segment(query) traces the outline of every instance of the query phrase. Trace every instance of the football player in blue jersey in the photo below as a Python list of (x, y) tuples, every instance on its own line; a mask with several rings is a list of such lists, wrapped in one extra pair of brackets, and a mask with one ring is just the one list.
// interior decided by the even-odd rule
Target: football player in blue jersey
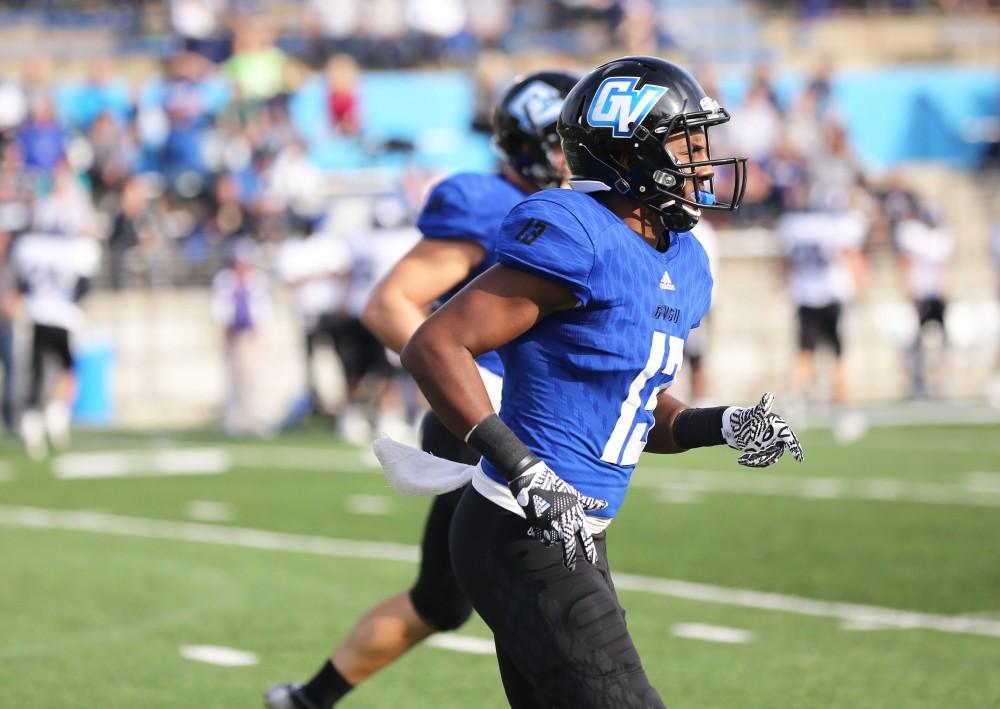
[[(501, 222), (513, 206), (538, 189), (561, 186), (568, 176), (556, 128), (562, 102), (579, 77), (563, 72), (536, 72), (516, 79), (500, 96), (494, 118), (493, 143), (503, 162), (499, 173), (459, 173), (441, 182), (432, 191), (416, 223), (423, 237), (375, 288), (361, 320), (386, 346), (398, 353), (435, 304), (445, 301), (495, 263), (494, 246)], [(286, 683), (271, 687), (264, 701), (271, 709), (327, 709), (358, 684), (435, 632), (454, 630), (470, 617), (473, 607), (458, 585), (449, 559), (448, 534), (452, 516), (462, 489), (435, 498), (427, 518), (421, 548), (422, 558), (415, 586), (377, 604), (362, 616), (309, 683), (302, 686)], [(451, 434), (431, 412), (421, 425), (421, 448), (447, 460), (475, 464), (481, 455)], [(498, 403), (503, 367), (497, 353), (485, 352), (476, 357), (477, 377)]]
[[(443, 423), (484, 456), (454, 514), (450, 538), (452, 561), (459, 584), (494, 633), (503, 684), (512, 707), (663, 707), (658, 694), (650, 685), (630, 636), (609, 573), (604, 532), (622, 504), (632, 471), (642, 451), (677, 453), (703, 446), (728, 444), (741, 452), (738, 462), (752, 467), (773, 464), (787, 449), (799, 461), (803, 451), (792, 429), (771, 410), (770, 393), (754, 407), (689, 408), (666, 392), (680, 367), (685, 339), (707, 311), (712, 283), (705, 252), (689, 231), (705, 209), (736, 210), (745, 189), (745, 158), (712, 158), (708, 132), (730, 116), (683, 68), (654, 57), (629, 57), (605, 64), (582, 79), (564, 101), (558, 125), (573, 190), (542, 190), (519, 203), (504, 220), (496, 243), (497, 263), (425, 321), (402, 351), (403, 365), (412, 373)], [(495, 413), (475, 365), (475, 356), (497, 350), (505, 368), (500, 415)], [(714, 193), (714, 175), (722, 167), (736, 174), (724, 200)]]

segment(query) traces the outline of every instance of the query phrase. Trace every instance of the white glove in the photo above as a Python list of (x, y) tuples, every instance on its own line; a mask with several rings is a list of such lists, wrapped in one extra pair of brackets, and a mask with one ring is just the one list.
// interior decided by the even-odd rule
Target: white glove
[(543, 462), (539, 461), (507, 485), (523, 510), (530, 526), (527, 534), (538, 539), (548, 546), (560, 540), (563, 546), (563, 560), (566, 567), (572, 571), (575, 567), (577, 535), (581, 538), (586, 559), (593, 565), (597, 560), (597, 552), (591, 535), (586, 525), (585, 511), (603, 510), (608, 505), (607, 501), (584, 495), (563, 480)]
[(766, 392), (757, 405), (749, 408), (730, 407), (723, 414), (723, 436), (729, 446), (743, 453), (737, 462), (742, 465), (750, 467), (765, 467), (775, 463), (788, 448), (796, 460), (802, 462), (804, 457), (801, 445), (798, 438), (784, 419), (778, 415), (770, 412), (774, 399), (772, 392)]

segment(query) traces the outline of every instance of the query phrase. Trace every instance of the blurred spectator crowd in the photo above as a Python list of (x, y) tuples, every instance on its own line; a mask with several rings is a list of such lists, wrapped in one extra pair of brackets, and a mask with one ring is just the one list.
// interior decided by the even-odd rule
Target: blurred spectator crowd
[[(155, 285), (206, 283), (225, 261), (233, 243), (243, 237), (272, 244), (290, 233), (308, 233), (318, 226), (334, 196), (328, 176), (315, 162), (308, 137), (290, 116), (290, 97), (316, 73), (322, 76), (328, 133), (352, 145), (364, 145), (365, 123), (359, 93), (358, 47), (334, 43), (323, 48), (320, 73), (280, 50), (270, 24), (242, 14), (220, 36), (214, 23), (227, 3), (222, 0), (177, 1), (173, 6), (180, 47), (163, 61), (161, 74), (132, 86), (109, 59), (91, 62), (86, 79), (69, 86), (57, 81), (50, 61), (41, 57), (25, 63), (22, 76), (0, 81), (0, 229), (13, 234), (32, 228), (39, 205), (55, 201), (68, 229), (102, 239), (107, 247), (106, 274), (115, 289), (139, 282)], [(832, 67), (825, 67), (786, 105), (779, 100), (766, 65), (758, 68), (741, 104), (729, 108), (737, 118), (714, 138), (717, 152), (745, 153), (752, 161), (746, 205), (736, 216), (740, 223), (773, 223), (783, 210), (804, 205), (873, 209), (857, 158), (853, 155), (832, 96)], [(507, 62), (478, 73), (471, 128), (488, 134), (493, 95), (513, 71)], [(563, 10), (593, 18), (622, 8), (614, 2), (567, 2)], [(696, 71), (711, 95), (720, 95), (711, 69)], [(419, 208), (420, 185), (407, 185), (411, 212)], [(351, 2), (336, 2), (340, 19), (351, 16)], [(352, 24), (344, 30), (351, 43), (362, 36)], [(455, 0), (455, 13), (465, 19), (464, 4)], [(389, 139), (389, 149), (409, 150), (405, 140), (395, 147)], [(419, 15), (413, 2), (406, 16)], [(312, 2), (318, 14), (326, 3)], [(886, 244), (892, 239), (884, 233), (877, 236)], [(213, 8), (211, 17), (196, 18)]]
[[(565, 43), (579, 42), (591, 29), (598, 45), (611, 39), (621, 51), (653, 51), (671, 43), (659, 30), (654, 0), (521, 0), (307, 0), (299, 4), (308, 20), (296, 43), (281, 42), (273, 23), (247, 11), (262, 3), (228, 0), (174, 0), (170, 5), (173, 45), (157, 74), (134, 84), (110, 58), (89, 63), (85, 80), (67, 85), (44, 57), (25, 62), (20, 76), (0, 77), (0, 245), (29, 232), (100, 240), (105, 256), (97, 284), (115, 289), (215, 284), (214, 314), (224, 329), (232, 371), (232, 409), (240, 409), (235, 392), (251, 390), (244, 360), (255, 358), (252, 334), (267, 316), (267, 281), (257, 271), (273, 272), (296, 292), (309, 355), (316, 339), (329, 335), (343, 352), (358, 343), (346, 294), (364, 292), (391, 264), (372, 267), (389, 245), (366, 237), (376, 231), (407, 229), (431, 176), (402, 161), (391, 185), (368, 191), (367, 232), (354, 244), (339, 247), (336, 202), (359, 188), (318, 165), (309, 137), (292, 117), (295, 93), (309, 82), (322, 84), (326, 133), (370, 151), (359, 90), (362, 67), (398, 67), (451, 58), (478, 57), (470, 130), (488, 133), (493, 96), (513, 72), (508, 60), (490, 64), (491, 48), (510, 49), (536, 27), (566, 31)], [(945, 225), (898, 173), (872, 182), (853, 152), (833, 92), (834, 66), (823, 66), (791, 99), (781, 100), (767, 64), (758, 65), (739, 104), (726, 106), (737, 119), (711, 134), (715, 153), (748, 155), (750, 173), (744, 207), (726, 220), (733, 226), (766, 226), (789, 232), (787, 215), (814, 212), (851, 219), (859, 236), (846, 248), (833, 244), (828, 252), (898, 253), (925, 276), (912, 290), (913, 302), (944, 299), (941, 272), (951, 248)], [(695, 70), (710, 95), (723, 96), (710, 66)], [(414, 146), (382, 136), (378, 150), (406, 153)], [(931, 231), (943, 242), (931, 255), (919, 252)], [(805, 251), (789, 244), (803, 235), (793, 235), (785, 244), (790, 261)], [(388, 208), (374, 209), (370, 199), (392, 193)], [(718, 174), (716, 190), (725, 195), (731, 175)], [(256, 431), (259, 422), (244, 420), (232, 428)], [(864, 286), (860, 270), (851, 268), (856, 287)], [(347, 314), (331, 326), (330, 313)], [(851, 296), (837, 290), (837, 302)], [(410, 229), (398, 243), (415, 237)]]
[[(0, 83), (0, 210), (3, 230), (14, 233), (38, 228), (38, 210), (48, 196), (60, 202), (56, 212), (66, 215), (66, 230), (107, 240), (112, 284), (118, 289), (140, 278), (153, 285), (202, 282), (216, 270), (232, 240), (245, 236), (266, 242), (301, 227), (317, 214), (317, 195), (323, 178), (309, 161), (300, 137), (289, 121), (287, 101), (290, 82), (288, 61), (262, 25), (249, 21), (239, 28), (231, 57), (217, 64), (198, 52), (179, 50), (165, 61), (162, 75), (134, 90), (108, 59), (92, 63), (86, 81), (70, 87), (55, 84), (51, 63), (43, 58), (26, 63), (20, 80)], [(330, 118), (333, 131), (354, 135), (359, 129), (353, 85), (357, 72), (352, 60), (344, 57), (330, 61)], [(71, 98), (56, 93), (72, 91)]]

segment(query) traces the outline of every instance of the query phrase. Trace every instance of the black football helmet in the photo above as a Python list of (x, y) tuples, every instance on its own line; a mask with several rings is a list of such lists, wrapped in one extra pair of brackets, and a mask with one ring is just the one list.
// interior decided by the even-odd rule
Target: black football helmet
[(551, 151), (560, 141), (556, 128), (562, 103), (579, 78), (571, 73), (557, 71), (543, 71), (520, 76), (502, 92), (494, 114), (493, 127), (493, 146), (502, 159), (524, 178), (541, 188), (558, 187), (562, 182), (563, 176), (553, 163)]
[[(598, 183), (598, 189), (611, 189), (635, 199), (661, 214), (665, 226), (672, 231), (687, 231), (696, 224), (703, 208), (734, 211), (742, 201), (746, 185), (746, 157), (712, 158), (708, 138), (708, 128), (727, 122), (731, 115), (709, 96), (691, 74), (673, 63), (654, 57), (635, 56), (619, 59), (602, 65), (580, 80), (564, 101), (558, 126), (566, 161), (575, 178)], [(692, 130), (704, 129), (706, 145), (705, 159), (681, 161), (665, 147), (667, 138), (680, 132), (685, 133), (690, 157), (692, 153)], [(714, 179), (698, 178), (697, 170), (706, 166), (733, 168), (733, 186), (728, 201), (717, 201)], [(693, 182), (695, 200), (685, 197), (685, 182)]]

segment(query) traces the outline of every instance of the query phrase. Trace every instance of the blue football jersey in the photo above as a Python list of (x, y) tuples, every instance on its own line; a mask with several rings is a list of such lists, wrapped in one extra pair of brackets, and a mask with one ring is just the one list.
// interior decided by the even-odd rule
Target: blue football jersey
[[(631, 474), (652, 427), (657, 395), (673, 381), (682, 362), (684, 341), (710, 307), (712, 281), (706, 252), (691, 233), (672, 234), (668, 250), (658, 252), (594, 198), (571, 190), (547, 190), (528, 197), (512, 210), (501, 227), (497, 245), (497, 262), (559, 282), (579, 299), (578, 308), (550, 314), (521, 336), (499, 349), (506, 373), (500, 417), (528, 447), (581, 492), (609, 501), (609, 506), (597, 516), (613, 517), (622, 503)], [(483, 459), (484, 472), (498, 482), (505, 482), (501, 474)]]
[[(476, 242), (485, 249), (485, 256), (469, 276), (440, 298), (442, 303), (495, 263), (495, 244), (500, 225), (510, 210), (526, 196), (522, 191), (498, 174), (480, 173), (459, 173), (444, 180), (433, 189), (417, 221), (417, 227), (426, 239), (455, 239)], [(477, 363), (503, 377), (503, 367), (499, 357), (494, 351), (477, 357)]]

